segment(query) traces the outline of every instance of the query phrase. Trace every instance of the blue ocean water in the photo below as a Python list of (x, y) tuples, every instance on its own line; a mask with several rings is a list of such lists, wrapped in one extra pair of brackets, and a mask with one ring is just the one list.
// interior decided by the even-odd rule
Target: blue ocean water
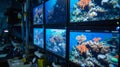
[(48, 11), (49, 13), (51, 9), (52, 10), (54, 8), (54, 4), (55, 5), (57, 0), (50, 0), (46, 2), (45, 5), (46, 9), (45, 7), (46, 13), (45, 11), (46, 19), (47, 21)]
[[(43, 15), (42, 14), (43, 14), (43, 4), (40, 5), (35, 7), (35, 8), (33, 8), (33, 24), (43, 24)], [(35, 17), (36, 16), (36, 13), (39, 17), (37, 18)], [(36, 11), (39, 11), (38, 14), (37, 13)], [(42, 18), (41, 15), (42, 15)], [(40, 11), (39, 10), (40, 10)]]
[(66, 8), (66, 0), (48, 0), (45, 4), (45, 15), (46, 23), (54, 23), (52, 24), (57, 23), (61, 23), (66, 22), (66, 15), (67, 17)]
[(79, 0), (70, 0), (70, 13), (73, 12), (73, 8), (74, 4), (77, 4), (75, 3), (79, 2)]
[(46, 4), (45, 7), (46, 5), (46, 10), (50, 10), (54, 8), (52, 7), (56, 4), (57, 0), (50, 0), (45, 3)]
[(100, 37), (102, 39), (99, 41), (104, 41), (106, 39), (110, 39), (112, 37), (112, 33), (99, 33), (85, 32), (70, 32), (70, 48), (69, 48), (71, 53), (72, 49), (72, 47), (76, 45), (77, 45), (77, 43), (76, 36), (81, 35), (85, 35), (87, 39), (85, 42), (90, 40), (94, 40), (92, 39), (95, 38)]
[(38, 46), (39, 47), (43, 48), (44, 46), (44, 42), (43, 37), (44, 39), (43, 34), (44, 36), (43, 29), (44, 28), (34, 28), (33, 31), (34, 33), (33, 34), (34, 38), (33, 36), (34, 40), (34, 44)]

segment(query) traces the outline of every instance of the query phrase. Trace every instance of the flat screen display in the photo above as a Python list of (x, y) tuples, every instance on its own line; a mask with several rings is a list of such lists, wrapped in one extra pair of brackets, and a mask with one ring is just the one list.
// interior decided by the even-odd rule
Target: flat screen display
[(119, 49), (119, 35), (118, 31), (110, 32), (91, 32), (75, 31), (71, 30), (70, 33), (70, 39), (69, 54), (69, 60), (76, 64), (81, 65), (79, 66), (90, 67), (88, 66), (93, 67), (110, 67), (108, 66), (118, 67)]
[(92, 21), (107, 20), (120, 19), (120, 0), (70, 0), (70, 22), (72, 23), (77, 22)]
[(33, 24), (36, 25), (43, 24), (43, 4), (42, 4), (38, 6), (37, 5), (34, 9), (33, 7)]
[(67, 4), (66, 0), (47, 0), (45, 4), (45, 15), (46, 23), (49, 24), (56, 24), (60, 23), (64, 24), (67, 20), (66, 17), (67, 19), (66, 15), (67, 16), (66, 8), (67, 10), (66, 2)]
[(55, 54), (64, 58), (65, 58), (66, 54), (66, 30), (64, 29), (46, 29), (46, 49), (51, 52)]
[(35, 45), (41, 48), (44, 48), (44, 35), (43, 28), (34, 28), (33, 31), (33, 36), (34, 40), (33, 38), (34, 45)]

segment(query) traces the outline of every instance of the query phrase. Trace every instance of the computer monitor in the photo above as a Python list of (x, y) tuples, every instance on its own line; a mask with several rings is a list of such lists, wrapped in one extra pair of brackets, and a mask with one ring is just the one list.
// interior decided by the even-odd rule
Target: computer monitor
[[(96, 21), (105, 20), (109, 20), (120, 19), (120, 0), (70, 0), (70, 22), (72, 23), (79, 22), (83, 22)], [(103, 23), (105, 22), (100, 22)]]
[(65, 24), (67, 20), (67, 0), (47, 0), (45, 3), (45, 14), (46, 24)]
[(119, 52), (119, 35), (120, 35), (118, 31), (111, 31), (113, 32), (108, 31), (104, 32), (106, 31), (88, 31), (90, 32), (86, 31), (76, 30), (71, 30), (70, 32), (70, 36), (68, 37), (70, 37), (69, 41), (70, 39), (69, 52), (69, 61), (71, 61), (71, 62), (76, 64), (80, 66), (89, 67), (89, 66), (93, 67), (91, 66), (96, 67), (107, 67), (112, 66), (116, 67), (118, 66)]
[(41, 28), (34, 28), (33, 31), (33, 39), (34, 45), (35, 45), (41, 48), (44, 48), (44, 31), (43, 30), (45, 29)]
[(64, 29), (46, 29), (46, 50), (49, 51), (54, 54), (61, 57), (65, 58), (66, 54), (66, 30)]
[(43, 4), (39, 5), (33, 8), (33, 23), (34, 25), (38, 25), (43, 24)]

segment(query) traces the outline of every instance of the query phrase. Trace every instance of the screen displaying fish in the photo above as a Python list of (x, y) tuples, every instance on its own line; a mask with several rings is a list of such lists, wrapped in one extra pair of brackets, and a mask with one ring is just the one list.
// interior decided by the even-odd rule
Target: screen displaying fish
[(43, 24), (43, 4), (42, 4), (38, 6), (37, 5), (34, 9), (33, 7), (33, 24), (36, 25)]
[(120, 0), (70, 0), (70, 21), (71, 23), (78, 22), (93, 21), (105, 20), (109, 20), (120, 19)]
[(64, 29), (46, 29), (46, 49), (51, 52), (55, 54), (64, 58), (65, 58), (66, 54), (66, 30)]
[(71, 30), (70, 33), (70, 39), (69, 54), (69, 60), (74, 63), (80, 65), (82, 67), (82, 66), (87, 67), (110, 67), (108, 66), (118, 67), (119, 49), (119, 33), (118, 31), (110, 32), (89, 32), (79, 31), (75, 31)]
[(66, 2), (67, 3), (66, 1), (68, 0), (47, 0), (45, 3), (45, 15), (46, 23), (49, 24), (54, 24), (63, 23), (64, 24), (67, 20), (67, 16), (66, 18), (67, 14), (67, 10), (66, 12), (67, 8)]
[(34, 28), (33, 31), (33, 39), (34, 45), (38, 46), (39, 47), (44, 48), (44, 35), (43, 28)]

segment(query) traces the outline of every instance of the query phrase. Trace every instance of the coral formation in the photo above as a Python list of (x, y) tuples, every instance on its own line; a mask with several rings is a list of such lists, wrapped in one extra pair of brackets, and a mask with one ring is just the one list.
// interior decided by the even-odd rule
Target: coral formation
[(82, 44), (75, 47), (79, 50), (80, 54), (86, 53), (85, 52), (89, 49), (84, 45), (86, 44)]
[[(83, 33), (80, 35), (76, 34), (77, 45), (71, 45), (74, 47), (71, 47), (70, 58), (70, 60), (74, 61), (73, 62), (81, 65), (81, 67), (83, 66), (86, 67), (90, 67), (88, 66), (93, 67), (109, 67), (113, 66), (117, 67), (118, 65), (118, 61), (119, 57), (118, 52), (119, 47), (118, 49), (117, 46), (119, 42), (120, 41), (116, 41), (119, 40), (119, 36), (118, 38), (116, 34), (116, 36), (111, 36), (111, 37), (107, 39), (105, 37), (101, 37), (97, 36), (99, 37), (95, 36), (92, 36), (92, 39), (90, 34), (90, 36), (91, 37), (85, 35), (89, 35), (87, 32), (87, 34), (83, 34)], [(114, 37), (114, 41), (113, 39), (112, 42), (111, 43), (111, 38), (112, 40)], [(116, 46), (114, 46), (113, 42), (114, 42)], [(110, 36), (109, 34), (108, 36)], [(88, 37), (90, 38), (86, 38)]]
[[(86, 21), (93, 21), (100, 20), (104, 20), (109, 19), (107, 20), (119, 19), (120, 17), (120, 11), (119, 13), (120, 9), (120, 0), (81, 0), (77, 1), (75, 0), (75, 3), (70, 3), (70, 22), (79, 22), (83, 21), (81, 22)], [(74, 2), (74, 0), (71, 0), (71, 2)]]
[(81, 0), (77, 3), (84, 11), (85, 6), (87, 6), (91, 0)]

